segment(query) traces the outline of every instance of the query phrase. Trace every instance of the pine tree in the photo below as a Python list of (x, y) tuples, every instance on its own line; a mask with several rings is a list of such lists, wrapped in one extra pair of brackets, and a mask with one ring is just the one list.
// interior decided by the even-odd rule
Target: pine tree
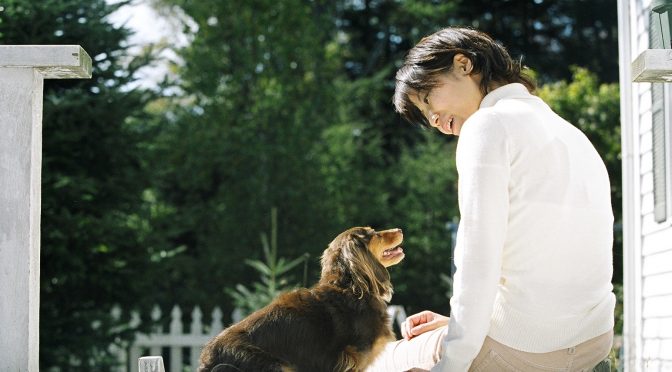
[(129, 90), (135, 71), (149, 62), (148, 57), (130, 58), (126, 41), (130, 31), (110, 25), (106, 17), (123, 3), (111, 7), (103, 0), (78, 1), (74, 0), (33, 1), (29, 0), (7, 0), (0, 4), (0, 42), (7, 44), (79, 44), (90, 54), (94, 63), (92, 80), (47, 80), (44, 89), (42, 203), (41, 244), (40, 357), (41, 370), (60, 370), (105, 371), (113, 362), (107, 352), (108, 344), (128, 339), (131, 334), (123, 325), (125, 319), (114, 320), (109, 313), (114, 303), (128, 309), (152, 280), (147, 276), (148, 255), (142, 241), (147, 229), (142, 195), (148, 184), (148, 177), (143, 164), (145, 150), (143, 144), (147, 132), (145, 106), (154, 94), (141, 89)]

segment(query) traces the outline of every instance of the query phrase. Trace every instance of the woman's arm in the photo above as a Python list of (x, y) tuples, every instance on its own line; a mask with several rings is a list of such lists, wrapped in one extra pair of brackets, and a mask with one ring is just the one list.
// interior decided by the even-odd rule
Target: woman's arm
[(491, 315), (501, 273), (502, 253), (506, 235), (509, 212), (509, 194), (510, 158), (509, 135), (493, 113), (484, 110), (476, 113), (466, 122), (459, 139), (457, 151), (457, 166), (459, 177), (458, 197), (461, 217), (454, 259), (457, 270), (454, 278), (451, 302), (451, 315), (447, 334), (442, 343), (442, 359), (432, 371), (466, 371), (478, 353), (489, 330)]

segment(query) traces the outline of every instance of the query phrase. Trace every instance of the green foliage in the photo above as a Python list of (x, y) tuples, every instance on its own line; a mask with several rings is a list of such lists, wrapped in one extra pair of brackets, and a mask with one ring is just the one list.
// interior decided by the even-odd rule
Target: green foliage
[(624, 301), (623, 284), (618, 284), (614, 284), (614, 292), (616, 296), (615, 319), (614, 331), (616, 335), (622, 335), (623, 331), (623, 327), (624, 315), (623, 313), (624, 309)]
[(623, 284), (619, 283), (614, 283), (614, 292), (616, 296), (615, 317), (614, 331), (615, 339), (613, 346), (608, 358), (611, 363), (611, 371), (621, 371), (624, 363), (621, 359), (623, 348), (623, 341), (624, 301)]
[(183, 246), (187, 249), (176, 259), (162, 266), (167, 278), (161, 287), (166, 289), (185, 286), (201, 287), (202, 291), (177, 291), (170, 300), (180, 303), (197, 304), (207, 309), (216, 305), (230, 311), (231, 304), (221, 302), (228, 297), (223, 289), (239, 282), (252, 282), (256, 273), (239, 263), (259, 255), (246, 248), (258, 245), (257, 231), (268, 229), (269, 225), (264, 213), (275, 205), (280, 212), (278, 245), (284, 247), (288, 257), (308, 253), (318, 255), (332, 234), (340, 228), (323, 206), (330, 202), (323, 185), (317, 148), (324, 128), (330, 124), (334, 115), (334, 92), (331, 88), (332, 69), (326, 59), (330, 28), (326, 11), (330, 2), (318, 2), (261, 0), (257, 1), (213, 1), (196, 2), (164, 1), (179, 6), (199, 26), (192, 43), (179, 52), (185, 63), (175, 67), (180, 76), (177, 83), (184, 94), (168, 100), (165, 121), (170, 123), (157, 138), (150, 160), (158, 171), (154, 180), (157, 198), (173, 211), (160, 220), (166, 246)]
[(325, 213), (329, 213), (332, 218), (342, 224), (354, 224), (361, 223), (376, 225), (382, 223), (385, 216), (381, 215), (388, 201), (389, 190), (385, 188), (385, 177), (376, 171), (384, 166), (384, 155), (381, 148), (381, 138), (365, 123), (346, 123), (333, 125), (323, 131), (318, 152), (321, 165), (321, 175), (326, 193), (329, 196), (325, 202)]
[(455, 164), (455, 140), (429, 131), (422, 131), (424, 141), (412, 146), (405, 146), (402, 150), (399, 163), (395, 168), (392, 184), (395, 197), (392, 208), (398, 224), (404, 229), (406, 257), (400, 266), (390, 268), (395, 288), (395, 296), (393, 302), (405, 305), (410, 312), (426, 309), (447, 312), (449, 299), (445, 294), (448, 289), (446, 282), (439, 280), (441, 274), (450, 274), (452, 250), (450, 236), (447, 224), (459, 215), (457, 204), (457, 174)]
[(521, 56), (525, 64), (538, 71), (540, 80), (546, 82), (572, 79), (571, 66), (578, 65), (586, 68), (598, 76), (600, 81), (609, 83), (618, 81), (618, 42), (617, 7), (612, 0), (568, 1), (542, 0), (512, 0), (502, 1), (480, 0), (464, 1), (453, 16), (466, 24), (488, 32), (505, 45), (513, 56)]
[[(289, 261), (282, 257), (278, 257), (277, 236), (277, 209), (273, 208), (272, 211), (271, 234), (271, 239), (270, 244), (266, 234), (262, 233), (261, 237), (264, 256), (264, 261), (246, 259), (245, 263), (255, 269), (260, 277), (260, 281), (252, 283), (252, 289), (248, 289), (244, 284), (237, 284), (234, 290), (227, 290), (241, 316), (246, 316), (268, 304), (281, 293), (292, 289), (297, 286), (290, 283), (290, 277), (289, 272), (302, 263), (307, 264), (307, 261), (310, 256), (307, 254)], [(304, 273), (304, 287), (306, 284), (306, 279)]]

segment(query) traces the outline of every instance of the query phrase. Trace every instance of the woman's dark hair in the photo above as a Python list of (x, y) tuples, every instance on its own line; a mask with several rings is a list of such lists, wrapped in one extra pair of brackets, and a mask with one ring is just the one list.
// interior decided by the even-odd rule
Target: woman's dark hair
[(411, 123), (430, 128), (429, 122), (419, 109), (410, 101), (409, 96), (428, 92), (439, 84), (438, 77), (442, 74), (450, 71), (453, 66), (453, 62), (455, 54), (462, 54), (471, 60), (473, 67), (471, 73), (481, 74), (482, 78), (480, 88), (484, 95), (489, 92), (489, 86), (494, 82), (506, 84), (511, 83), (520, 83), (526, 86), (530, 92), (534, 92), (536, 86), (532, 78), (522, 73), (521, 60), (513, 60), (505, 48), (486, 34), (478, 30), (461, 27), (449, 27), (438, 31), (431, 35), (425, 37), (415, 46), (411, 49), (406, 57), (403, 65), (396, 74), (396, 83), (393, 101), (396, 110), (405, 119)]

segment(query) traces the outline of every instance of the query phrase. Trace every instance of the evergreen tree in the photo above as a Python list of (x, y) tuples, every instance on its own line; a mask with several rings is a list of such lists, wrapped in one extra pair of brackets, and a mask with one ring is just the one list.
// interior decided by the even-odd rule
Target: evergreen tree
[[(172, 209), (173, 214), (164, 216), (160, 224), (171, 246), (184, 246), (184, 251), (164, 267), (166, 276), (165, 287), (199, 288), (199, 291), (177, 291), (172, 299), (182, 304), (197, 304), (206, 309), (216, 305), (231, 311), (225, 288), (253, 281), (255, 273), (240, 263), (247, 259), (259, 259), (258, 232), (270, 229), (267, 214), (271, 207), (278, 207), (278, 244), (287, 256), (294, 257), (309, 251), (312, 257), (318, 257), (331, 239), (343, 228), (330, 212), (332, 203), (325, 193), (317, 150), (324, 128), (334, 122), (335, 85), (332, 79), (334, 66), (328, 58), (328, 44), (333, 32), (329, 1), (269, 0), (191, 1), (161, 1), (165, 9), (177, 5), (197, 26), (188, 33), (193, 42), (178, 52), (184, 63), (175, 67), (179, 77), (178, 84), (181, 92), (168, 107), (166, 118), (171, 124), (158, 140), (153, 159), (162, 168), (155, 179), (158, 198)], [(320, 271), (315, 258), (310, 265), (312, 275)]]
[(104, 371), (113, 363), (107, 351), (108, 345), (131, 337), (124, 318), (115, 321), (109, 314), (114, 303), (128, 309), (133, 306), (151, 286), (151, 278), (147, 277), (148, 255), (143, 243), (143, 235), (147, 233), (142, 195), (149, 183), (143, 165), (146, 115), (142, 110), (153, 94), (142, 90), (129, 90), (125, 88), (134, 78), (134, 72), (149, 61), (145, 58), (130, 59), (125, 41), (129, 35), (129, 30), (113, 27), (105, 18), (120, 5), (110, 6), (103, 0), (78, 1), (74, 0), (33, 1), (29, 0), (7, 0), (0, 5), (0, 42), (7, 44), (80, 44), (93, 58), (93, 76), (91, 80), (46, 80), (44, 92), (41, 249), (40, 354), (41, 370), (61, 370)]
[(616, 4), (610, 0), (504, 0), (500, 1), (482, 0), (474, 0), (462, 3), (456, 15), (457, 22), (478, 28), (490, 34), (505, 45), (513, 56), (523, 57), (523, 62), (539, 73), (540, 82), (549, 82), (572, 79), (571, 65), (589, 69), (601, 82), (612, 83), (618, 81), (618, 33)]

